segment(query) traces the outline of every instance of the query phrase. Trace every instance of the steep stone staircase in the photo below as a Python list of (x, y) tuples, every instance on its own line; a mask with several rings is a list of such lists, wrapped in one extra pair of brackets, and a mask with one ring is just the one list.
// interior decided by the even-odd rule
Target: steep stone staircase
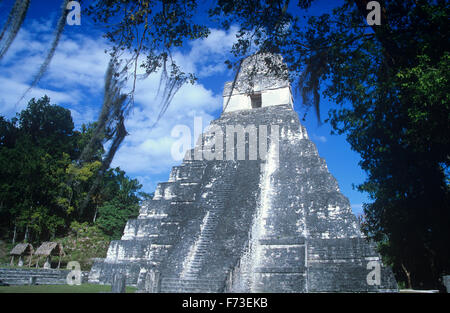
[(197, 278), (205, 259), (205, 255), (211, 247), (215, 231), (217, 227), (220, 213), (224, 208), (224, 203), (232, 188), (227, 182), (220, 190), (215, 190), (212, 195), (211, 203), (210, 201), (211, 210), (207, 212), (202, 222), (200, 235), (191, 249), (185, 261), (185, 268), (180, 276), (184, 279), (193, 279)]
[(183, 269), (179, 277), (163, 278), (161, 285), (161, 292), (220, 292), (224, 287), (224, 280), (219, 278), (207, 279), (200, 279), (199, 274), (206, 260), (206, 255), (211, 248), (214, 242), (214, 235), (219, 222), (220, 213), (225, 209), (225, 203), (230, 194), (233, 189), (232, 175), (227, 174), (229, 165), (225, 167), (225, 174), (222, 178), (222, 184), (213, 184), (208, 191), (208, 197), (204, 202), (209, 208), (202, 221), (200, 228), (200, 233), (194, 244), (191, 247), (183, 263)]

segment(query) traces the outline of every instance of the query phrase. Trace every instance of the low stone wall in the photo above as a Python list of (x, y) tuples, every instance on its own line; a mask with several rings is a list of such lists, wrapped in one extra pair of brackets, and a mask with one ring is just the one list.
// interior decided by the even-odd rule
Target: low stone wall
[[(46, 285), (62, 285), (67, 283), (66, 279), (71, 270), (45, 269), (39, 269), (25, 268), (21, 269), (13, 268), (0, 268), (0, 280), (3, 284), (14, 285), (27, 285), (31, 284)], [(82, 283), (87, 283), (88, 277), (89, 272), (82, 272)]]

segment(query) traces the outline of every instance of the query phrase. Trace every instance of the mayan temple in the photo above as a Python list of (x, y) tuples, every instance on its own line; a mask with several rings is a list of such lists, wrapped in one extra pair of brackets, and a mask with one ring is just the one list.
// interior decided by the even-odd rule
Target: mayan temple
[(382, 264), (380, 256), (362, 234), (358, 222), (351, 209), (349, 201), (340, 191), (336, 179), (329, 173), (325, 160), (321, 158), (293, 108), (293, 99), (288, 79), (284, 74), (268, 75), (270, 64), (282, 64), (281, 57), (270, 55), (255, 55), (243, 60), (237, 80), (225, 84), (223, 96), (223, 112), (199, 138), (194, 149), (188, 150), (181, 164), (173, 167), (168, 181), (158, 184), (154, 197), (143, 206), (137, 219), (128, 220), (121, 240), (111, 241), (106, 259), (94, 263), (88, 280), (93, 283), (110, 284), (115, 273), (125, 273), (127, 285), (136, 285), (143, 292), (388, 292), (397, 290), (397, 284), (391, 270)]

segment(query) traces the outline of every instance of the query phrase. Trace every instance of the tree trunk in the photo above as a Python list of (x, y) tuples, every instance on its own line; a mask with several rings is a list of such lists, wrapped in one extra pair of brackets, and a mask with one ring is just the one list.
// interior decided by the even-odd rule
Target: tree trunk
[[(381, 25), (371, 26), (372, 29), (378, 41), (380, 42), (384, 49), (383, 53), (389, 66), (392, 67), (396, 63), (395, 56), (398, 55), (398, 50), (396, 46), (396, 43), (391, 40), (389, 36), (392, 32), (385, 7), (381, 7)], [(371, 1), (367, 0), (357, 0), (355, 2), (358, 9), (364, 21), (367, 17), (368, 12), (367, 9), (367, 4)]]
[(29, 228), (27, 224), (26, 228), (24, 240), (24, 242), (28, 242), (29, 232)]
[(98, 206), (96, 206), (95, 214), (94, 215), (93, 219), (93, 223), (95, 223), (98, 211)]
[(16, 240), (17, 228), (16, 224), (14, 224), (14, 228), (13, 235), (12, 244), (14, 245)]
[(408, 289), (412, 289), (411, 274), (404, 265), (402, 262), (401, 265), (402, 269), (407, 277), (407, 287)]

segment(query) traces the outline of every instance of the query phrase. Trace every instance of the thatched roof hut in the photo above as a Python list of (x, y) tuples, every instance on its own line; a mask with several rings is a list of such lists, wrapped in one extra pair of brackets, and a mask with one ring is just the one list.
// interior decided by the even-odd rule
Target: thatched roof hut
[(35, 255), (51, 256), (62, 256), (65, 254), (63, 250), (63, 248), (61, 244), (56, 242), (43, 242), (40, 247), (36, 250)]
[(33, 254), (34, 250), (32, 245), (28, 243), (20, 243), (22, 244), (18, 244), (11, 250), (10, 255), (15, 256), (20, 256), (29, 255)]
[(34, 250), (32, 245), (28, 243), (20, 243), (22, 244), (18, 244), (10, 251), (11, 259), (10, 265), (14, 267), (14, 258), (15, 256), (19, 256), (19, 261), (17, 265), (20, 267), (23, 266), (23, 261), (22, 257), (27, 255), (31, 256), (29, 258), (29, 265), (30, 267), (32, 257)]
[(38, 268), (39, 264), (39, 260), (41, 256), (47, 256), (45, 265), (44, 263), (44, 268), (50, 268), (50, 257), (53, 256), (59, 256), (59, 259), (57, 268), (60, 268), (61, 258), (61, 256), (65, 255), (63, 248), (61, 244), (56, 242), (43, 242), (40, 247), (36, 250), (35, 255), (38, 255), (39, 257), (38, 261), (36, 263), (36, 268)]

